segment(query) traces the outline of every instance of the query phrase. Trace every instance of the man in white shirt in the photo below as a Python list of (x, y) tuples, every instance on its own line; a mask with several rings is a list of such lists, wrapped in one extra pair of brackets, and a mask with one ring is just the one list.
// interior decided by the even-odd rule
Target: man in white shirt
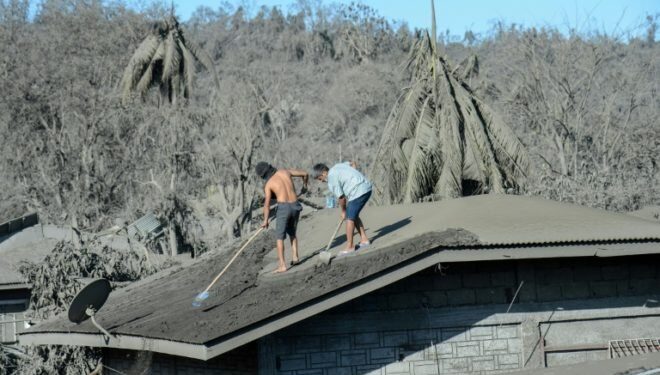
[(353, 237), (356, 226), (360, 235), (360, 242), (357, 249), (370, 245), (370, 242), (365, 231), (364, 225), (359, 215), (369, 199), (372, 191), (372, 184), (363, 174), (356, 170), (354, 163), (345, 162), (334, 165), (331, 169), (324, 164), (316, 164), (313, 168), (312, 177), (317, 180), (328, 183), (328, 187), (332, 194), (337, 197), (341, 210), (341, 217), (346, 220), (346, 227), (347, 245), (346, 249), (339, 253), (341, 255), (347, 254), (356, 250)]

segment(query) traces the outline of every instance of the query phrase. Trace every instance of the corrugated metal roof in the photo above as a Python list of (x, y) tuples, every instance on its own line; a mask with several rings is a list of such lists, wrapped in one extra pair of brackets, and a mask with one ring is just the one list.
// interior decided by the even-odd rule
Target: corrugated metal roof
[[(445, 255), (453, 261), (468, 261), (492, 258), (498, 251), (518, 259), (560, 256), (564, 257), (594, 255), (600, 252), (613, 255), (660, 252), (660, 224), (626, 215), (528, 197), (487, 195), (433, 203), (366, 208), (362, 217), (374, 242), (368, 251), (361, 251), (355, 256), (342, 258), (327, 268), (300, 270), (316, 262), (310, 260), (281, 276), (255, 281), (264, 253), (275, 246), (271, 231), (261, 236), (251, 244), (214, 289), (207, 309), (193, 310), (190, 304), (196, 293), (202, 290), (228, 261), (226, 254), (210, 254), (188, 267), (170, 270), (115, 292), (97, 315), (99, 322), (117, 334), (159, 341), (153, 345), (167, 345), (169, 351), (176, 341), (199, 347), (195, 358), (208, 358), (315, 314), (410, 275), (438, 262)], [(300, 223), (298, 236), (302, 251), (309, 253), (325, 246), (338, 221), (338, 209), (321, 211)], [(26, 333), (26, 342), (43, 343), (54, 339), (53, 333), (72, 334), (70, 342), (94, 342), (98, 337), (96, 329), (90, 324), (75, 325), (61, 317), (36, 326)], [(131, 348), (128, 340), (111, 344)], [(256, 302), (267, 298), (267, 308)]]
[(138, 235), (143, 238), (151, 238), (159, 236), (163, 232), (163, 228), (161, 223), (156, 216), (152, 213), (148, 213), (127, 227), (129, 237), (134, 237)]

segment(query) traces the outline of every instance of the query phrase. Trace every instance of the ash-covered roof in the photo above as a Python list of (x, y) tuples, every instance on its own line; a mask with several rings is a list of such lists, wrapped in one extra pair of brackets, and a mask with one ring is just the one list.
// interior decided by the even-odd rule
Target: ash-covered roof
[[(334, 260), (328, 267), (318, 262), (314, 254), (325, 246), (338, 221), (338, 210), (323, 210), (300, 222), (298, 235), (304, 264), (292, 268), (285, 274), (276, 276), (266, 272), (274, 266), (274, 239), (271, 231), (262, 234), (249, 246), (211, 291), (211, 296), (202, 308), (194, 308), (191, 304), (196, 294), (203, 290), (228, 261), (232, 254), (209, 254), (191, 265), (168, 270), (114, 292), (96, 317), (98, 322), (117, 337), (106, 344), (90, 321), (77, 325), (69, 322), (64, 315), (38, 325), (25, 332), (20, 339), (22, 344), (51, 344), (65, 341), (71, 345), (103, 346), (160, 352), (202, 359), (208, 359), (272, 332), (401, 279), (439, 262), (495, 259), (627, 255), (660, 252), (660, 224), (631, 216), (535, 198), (515, 196), (486, 195), (441, 202), (366, 208), (362, 216), (374, 245), (354, 255)], [(336, 251), (344, 246), (340, 238), (334, 245)]]
[(11, 287), (25, 287), (26, 283), (25, 279), (18, 271), (21, 262), (25, 261), (30, 262), (40, 262), (51, 252), (58, 240), (44, 237), (41, 224), (33, 226), (11, 234), (0, 239), (0, 287), (5, 289)]

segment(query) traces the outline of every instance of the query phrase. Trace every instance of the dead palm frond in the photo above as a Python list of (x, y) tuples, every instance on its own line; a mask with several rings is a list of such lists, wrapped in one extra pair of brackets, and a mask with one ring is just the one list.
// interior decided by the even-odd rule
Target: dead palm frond
[(158, 86), (163, 100), (166, 98), (171, 104), (176, 102), (177, 97), (189, 98), (192, 92), (195, 69), (195, 61), (199, 61), (204, 67), (212, 73), (217, 89), (218, 79), (210, 56), (192, 41), (186, 38), (176, 19), (172, 14), (167, 21), (155, 22), (150, 33), (137, 48), (124, 71), (123, 77), (121, 82), (122, 98), (124, 102), (130, 98), (132, 93), (136, 93), (144, 97), (151, 87)]
[[(490, 107), (478, 99), (462, 78), (467, 72), (453, 72), (444, 58), (439, 55), (435, 38), (435, 16), (433, 16), (433, 38), (427, 31), (413, 43), (407, 65), (411, 75), (411, 82), (398, 98), (387, 121), (381, 143), (372, 164), (372, 176), (376, 184), (376, 199), (382, 203), (414, 202), (430, 197), (434, 199), (457, 197), (473, 193), (488, 192), (503, 193), (510, 189), (519, 190), (528, 165), (528, 159), (524, 147), (512, 131)], [(470, 191), (464, 191), (464, 186), (470, 185)], [(466, 70), (476, 70), (476, 65)]]

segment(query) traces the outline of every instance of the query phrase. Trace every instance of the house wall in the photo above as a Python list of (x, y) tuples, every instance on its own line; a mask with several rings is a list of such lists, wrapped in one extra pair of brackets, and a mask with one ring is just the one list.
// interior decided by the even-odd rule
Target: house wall
[(256, 344), (252, 343), (241, 347), (205, 362), (205, 361), (144, 351), (140, 352), (128, 350), (105, 349), (103, 353), (103, 364), (109, 369), (108, 373), (121, 373), (129, 375), (138, 374), (163, 375), (254, 375), (258, 374), (257, 361), (257, 351)]
[[(463, 373), (468, 374), (493, 374), (522, 368), (552, 366), (608, 357), (607, 341), (621, 338), (660, 337), (660, 311), (658, 307), (660, 280), (657, 255), (620, 258), (603, 258), (547, 259), (531, 261), (506, 261), (445, 264), (425, 271), (261, 339), (259, 343), (260, 374), (296, 375), (425, 374)], [(516, 301), (508, 314), (509, 304), (518, 290)]]
[(27, 328), (25, 315), (24, 313), (27, 309), (30, 296), (29, 290), (25, 289), (14, 289), (10, 290), (0, 290), (0, 344), (9, 345), (17, 343), (17, 334), (24, 331)]

